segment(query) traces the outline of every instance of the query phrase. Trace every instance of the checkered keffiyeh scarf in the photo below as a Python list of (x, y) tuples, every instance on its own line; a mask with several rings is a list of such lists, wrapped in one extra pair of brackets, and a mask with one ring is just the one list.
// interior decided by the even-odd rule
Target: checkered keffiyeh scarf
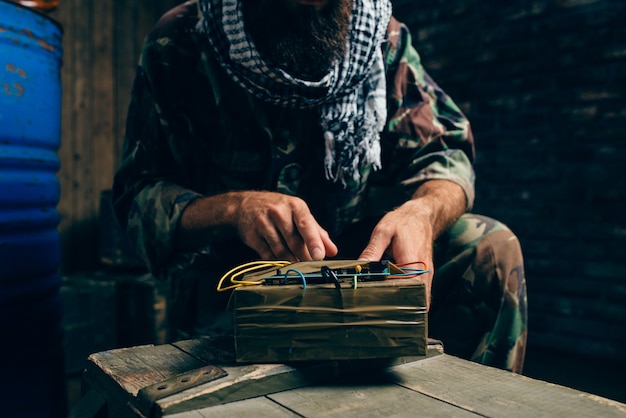
[(340, 62), (336, 62), (326, 75), (316, 81), (303, 80), (265, 62), (258, 53), (250, 36), (243, 27), (242, 0), (200, 0), (200, 6), (203, 16), (198, 27), (206, 34), (219, 62), (235, 82), (261, 100), (284, 107), (309, 108), (320, 106), (320, 123), (324, 132), (325, 148), (325, 174), (328, 179), (341, 182), (345, 186), (348, 178), (358, 182), (360, 178), (360, 167), (370, 163), (374, 169), (380, 168), (380, 133), (383, 129), (386, 121), (386, 89), (383, 58), (380, 46), (385, 40), (386, 30), (391, 14), (391, 4), (389, 0), (353, 0), (350, 35), (345, 58)]

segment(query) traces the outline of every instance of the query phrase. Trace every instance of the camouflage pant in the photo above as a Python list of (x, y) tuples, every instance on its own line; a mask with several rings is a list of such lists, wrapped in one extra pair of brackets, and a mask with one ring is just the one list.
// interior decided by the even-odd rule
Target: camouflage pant
[[(435, 243), (433, 288), (429, 320), (429, 336), (441, 340), (446, 353), (473, 360), (488, 365), (520, 373), (523, 366), (527, 332), (526, 291), (522, 256), (518, 240), (506, 226), (490, 218), (466, 213), (448, 230), (439, 237)], [(173, 339), (192, 338), (202, 335), (227, 333), (231, 327), (226, 307), (229, 294), (215, 292), (216, 277), (233, 267), (256, 257), (239, 243), (221, 245), (221, 254), (198, 260), (193, 269), (179, 272), (172, 279), (172, 291), (170, 303), (170, 324), (174, 330)], [(341, 252), (337, 258), (352, 259), (359, 256), (376, 221), (371, 220), (351, 226), (336, 241)]]
[(488, 365), (521, 373), (525, 354), (527, 334), (527, 296), (522, 254), (517, 237), (503, 224), (487, 217), (466, 213), (435, 242), (435, 274), (433, 282), (431, 309), (429, 315), (429, 336), (444, 341), (444, 352)]

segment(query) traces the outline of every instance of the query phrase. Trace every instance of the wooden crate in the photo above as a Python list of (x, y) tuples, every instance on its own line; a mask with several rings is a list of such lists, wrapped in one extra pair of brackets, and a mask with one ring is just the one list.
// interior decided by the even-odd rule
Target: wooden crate
[(62, 323), (64, 331), (64, 345), (66, 369), (67, 374), (78, 373), (83, 370), (88, 356), (93, 353), (113, 348), (119, 347), (117, 336), (117, 317), (116, 282), (110, 278), (94, 275), (75, 275), (64, 277), (60, 291), (63, 305), (63, 316)]
[(61, 292), (64, 312), (63, 323), (65, 338), (64, 347), (66, 355), (66, 372), (70, 374), (82, 372), (87, 358), (90, 354), (108, 349), (132, 346), (142, 344), (164, 344), (168, 339), (167, 318), (167, 299), (166, 284), (158, 281), (148, 274), (113, 273), (105, 271), (97, 271), (93, 273), (64, 277)]
[(117, 274), (115, 277), (117, 293), (118, 343), (123, 347), (145, 344), (162, 344), (168, 341), (168, 325), (167, 316), (168, 298), (167, 283), (159, 281), (149, 274)]

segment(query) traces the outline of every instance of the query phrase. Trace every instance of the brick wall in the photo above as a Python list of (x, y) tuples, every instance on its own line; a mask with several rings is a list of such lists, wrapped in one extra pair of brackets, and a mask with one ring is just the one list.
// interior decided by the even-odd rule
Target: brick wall
[(471, 120), (477, 143), (477, 199), (474, 211), (503, 220), (519, 235), (525, 253), (530, 315), (529, 346), (554, 348), (573, 353), (620, 359), (626, 338), (626, 140), (626, 2), (602, 0), (516, 1), (509, 2), (469, 0), (417, 2), (413, 0), (394, 0), (394, 15), (409, 25), (427, 70), (464, 110)]

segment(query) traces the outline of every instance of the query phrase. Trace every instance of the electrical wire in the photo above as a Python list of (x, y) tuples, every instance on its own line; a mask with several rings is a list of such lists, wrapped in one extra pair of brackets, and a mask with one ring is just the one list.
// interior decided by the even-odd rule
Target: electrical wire
[[(422, 261), (414, 261), (398, 264), (394, 264), (404, 272), (401, 274), (391, 274), (386, 278), (390, 279), (394, 279), (411, 278), (429, 272), (428, 268), (426, 263)], [(425, 267), (423, 269), (413, 268), (408, 268), (404, 266), (414, 264), (421, 264)]]
[[(293, 263), (288, 261), (252, 261), (235, 267), (225, 273), (219, 280), (217, 286), (217, 292), (227, 291), (239, 287), (257, 285), (263, 284), (264, 280), (239, 280), (239, 278), (249, 273), (267, 269), (271, 267), (285, 267)], [(390, 274), (388, 273), (381, 273), (363, 272), (363, 267), (359, 264), (355, 266), (355, 274), (351, 275), (353, 289), (357, 288), (358, 277), (362, 275), (367, 276), (375, 276), (384, 275), (386, 279), (398, 279), (411, 278), (428, 272), (427, 263), (420, 261), (415, 261), (396, 265), (403, 273)], [(338, 276), (333, 270), (326, 266), (321, 266), (320, 273), (309, 273), (309, 277), (319, 277), (319, 274), (327, 281), (335, 284), (335, 287), (340, 288), (340, 282)], [(285, 283), (290, 272), (295, 273), (302, 279), (303, 290), (307, 288), (306, 275), (296, 269), (289, 269), (283, 276)], [(411, 268), (403, 267), (412, 264), (422, 264), (424, 269)], [(228, 279), (229, 285), (223, 286)]]
[(321, 272), (322, 276), (326, 281), (334, 283), (336, 288), (338, 289), (342, 288), (339, 280), (335, 272), (327, 266), (322, 266), (321, 268)]
[[(265, 269), (271, 267), (284, 267), (292, 263), (288, 261), (253, 261), (234, 267), (223, 275), (218, 282), (216, 291), (221, 292), (233, 289), (238, 287), (245, 286), (262, 284), (263, 280), (255, 281), (236, 280), (236, 278), (248, 273)], [(225, 287), (221, 287), (227, 279), (231, 284)]]
[(288, 269), (286, 272), (284, 277), (286, 281), (290, 272), (294, 272), (294, 273), (298, 274), (302, 281), (303, 290), (306, 290), (307, 286), (305, 275), (300, 271), (296, 269)]

